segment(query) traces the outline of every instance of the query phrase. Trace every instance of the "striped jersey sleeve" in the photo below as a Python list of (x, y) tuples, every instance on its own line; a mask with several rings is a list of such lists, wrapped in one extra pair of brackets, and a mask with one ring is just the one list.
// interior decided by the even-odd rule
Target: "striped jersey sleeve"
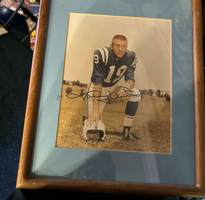
[(132, 61), (131, 67), (136, 67), (136, 65), (138, 61), (137, 56), (136, 58), (136, 54), (133, 62)]
[(134, 73), (135, 71), (136, 65), (138, 61), (136, 54), (132, 51), (129, 51), (129, 55), (128, 58), (129, 58), (131, 62), (129, 63), (131, 63), (128, 68), (126, 72), (125, 73), (125, 81), (132, 80), (134, 83), (135, 81)]
[(102, 84), (104, 80), (106, 75), (106, 71), (105, 66), (107, 65), (108, 61), (108, 56), (109, 54), (107, 48), (103, 47), (101, 48), (97, 48), (99, 49), (95, 50), (94, 54), (93, 65), (93, 71), (92, 75), (91, 80), (94, 84), (95, 85)]

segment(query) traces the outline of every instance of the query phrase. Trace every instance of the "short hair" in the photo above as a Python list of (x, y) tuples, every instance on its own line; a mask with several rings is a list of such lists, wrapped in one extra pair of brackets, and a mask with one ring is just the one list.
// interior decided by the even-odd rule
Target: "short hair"
[(127, 38), (123, 35), (115, 35), (112, 40), (112, 45), (113, 43), (113, 41), (116, 39), (120, 40), (127, 41)]

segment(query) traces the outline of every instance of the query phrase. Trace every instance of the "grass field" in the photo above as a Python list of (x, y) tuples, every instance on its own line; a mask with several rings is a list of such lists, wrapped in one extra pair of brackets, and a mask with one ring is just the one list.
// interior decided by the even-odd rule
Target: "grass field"
[[(106, 135), (105, 142), (90, 142), (83, 140), (83, 130), (82, 117), (86, 112), (86, 101), (83, 101), (82, 98), (68, 99), (65, 92), (67, 85), (63, 85), (60, 110), (58, 130), (56, 142), (56, 147), (78, 148), (101, 149), (109, 150), (132, 151), (144, 152), (161, 153), (171, 153), (171, 136), (170, 113), (170, 102), (168, 102), (163, 98), (144, 95), (144, 97), (141, 101), (131, 129), (132, 134), (140, 138), (138, 141), (125, 141), (122, 136), (125, 105), (124, 103), (114, 104), (110, 104), (106, 106), (103, 116), (103, 120), (106, 130)], [(68, 86), (72, 88), (72, 93), (79, 94), (82, 88), (78, 87)], [(83, 89), (86, 93), (86, 88)]]

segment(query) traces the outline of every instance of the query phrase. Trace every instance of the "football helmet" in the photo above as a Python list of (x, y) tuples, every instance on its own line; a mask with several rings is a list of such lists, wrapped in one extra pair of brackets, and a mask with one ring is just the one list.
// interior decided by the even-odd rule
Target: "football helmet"
[(86, 123), (88, 121), (86, 120), (84, 121), (83, 134), (83, 138), (87, 141), (94, 141), (98, 142), (100, 141), (104, 141), (105, 135), (106, 137), (105, 132), (105, 127), (102, 121), (100, 120), (99, 119), (98, 123), (96, 127), (96, 122), (94, 122), (89, 128)]

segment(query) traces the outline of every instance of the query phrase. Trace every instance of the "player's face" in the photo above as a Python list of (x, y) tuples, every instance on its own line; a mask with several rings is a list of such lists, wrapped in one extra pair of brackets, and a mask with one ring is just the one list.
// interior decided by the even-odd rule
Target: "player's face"
[(125, 53), (127, 49), (127, 41), (120, 40), (116, 39), (114, 39), (111, 45), (111, 49), (112, 49), (115, 55), (117, 60), (121, 58)]

